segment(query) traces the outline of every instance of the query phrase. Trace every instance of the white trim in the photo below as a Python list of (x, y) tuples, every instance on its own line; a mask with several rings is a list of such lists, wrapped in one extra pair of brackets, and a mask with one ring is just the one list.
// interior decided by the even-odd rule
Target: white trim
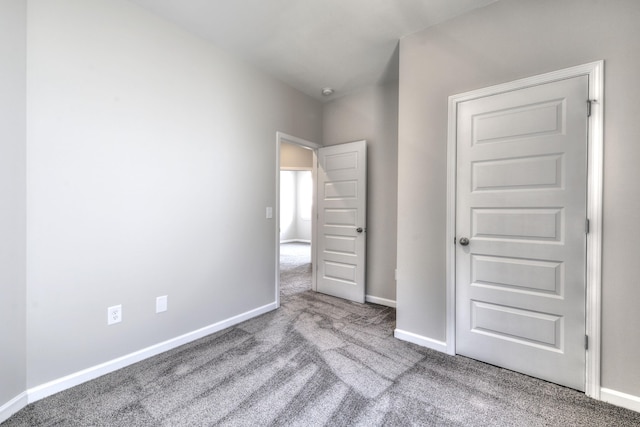
[[(284, 142), (308, 148), (313, 151), (312, 183), (317, 183), (317, 157), (316, 152), (321, 146), (316, 143), (278, 131), (276, 133), (276, 157), (275, 161), (276, 181), (275, 215), (274, 216), (275, 222), (274, 226), (275, 230), (276, 254), (275, 261), (276, 265), (275, 270), (275, 294), (276, 308), (280, 308), (280, 246), (280, 207), (280, 144)], [(316, 242), (316, 220), (317, 216), (316, 205), (316, 189), (314, 184), (312, 199), (313, 200), (311, 226), (312, 230), (311, 249), (312, 271), (312, 290), (316, 290), (315, 264), (316, 248), (314, 242)]]
[(410, 332), (398, 329), (395, 329), (394, 333), (394, 337), (401, 340), (409, 342), (428, 348), (441, 352), (446, 352), (447, 348), (447, 344), (445, 342), (439, 341)]
[(625, 408), (633, 411), (640, 412), (640, 397), (638, 396), (628, 394), (605, 388), (600, 388), (600, 396), (601, 400), (611, 404)]
[(285, 240), (282, 240), (281, 239), (280, 244), (291, 243), (305, 243), (310, 244), (311, 242), (311, 240), (299, 239), (289, 239)]
[(25, 407), (28, 403), (28, 395), (26, 391), (21, 393), (0, 407), (0, 424), (8, 419), (13, 415)]
[(586, 333), (589, 337), (589, 349), (586, 353), (586, 382), (585, 393), (592, 398), (600, 399), (601, 387), (601, 328), (602, 298), (601, 294), (602, 282), (602, 236), (603, 227), (602, 220), (603, 202), (604, 134), (603, 130), (604, 110), (604, 62), (600, 61), (591, 64), (589, 75), (589, 96), (592, 101), (591, 116), (588, 126), (589, 138), (588, 157), (588, 196), (587, 215), (590, 221), (590, 231), (587, 237), (587, 260), (586, 283), (587, 288), (586, 303)]
[(312, 232), (311, 250), (312, 270), (312, 289), (315, 293), (317, 290), (317, 268), (318, 264), (317, 253), (318, 232), (317, 228), (318, 226), (317, 221), (318, 215), (317, 211), (318, 197), (317, 181), (318, 183), (318, 160), (317, 149), (313, 149), (313, 153), (312, 186), (312, 199), (313, 203), (312, 208), (312, 222), (311, 226)]
[(456, 234), (455, 226), (456, 212), (457, 158), (457, 147), (456, 143), (457, 135), (457, 104), (459, 102), (456, 96), (449, 97), (448, 114), (447, 168), (447, 205), (446, 238), (445, 244), (446, 252), (446, 326), (445, 334), (446, 342), (446, 353), (450, 355), (456, 355), (455, 338), (456, 312), (455, 307), (456, 303), (455, 292), (455, 246), (454, 241)]
[(275, 302), (263, 306), (232, 317), (202, 328), (163, 342), (112, 360), (74, 373), (27, 390), (29, 404), (56, 393), (62, 391), (143, 360), (191, 342), (229, 327), (273, 310), (277, 308)]
[(276, 148), (275, 171), (276, 180), (275, 185), (275, 190), (274, 223), (276, 248), (275, 251), (275, 270), (274, 297), (276, 304), (276, 308), (280, 308), (280, 174), (281, 176), (280, 167), (280, 157), (281, 137), (280, 132), (276, 132)]
[(365, 301), (371, 303), (385, 306), (389, 307), (396, 308), (397, 305), (395, 300), (392, 300), (378, 297), (369, 295), (365, 295)]
[(598, 61), (586, 64), (455, 95), (449, 97), (448, 114), (447, 169), (446, 282), (446, 340), (446, 353), (455, 354), (455, 247), (453, 243), (455, 237), (456, 133), (457, 104), (463, 102), (483, 97), (584, 75), (589, 77), (589, 98), (593, 101), (591, 118), (588, 124), (588, 191), (587, 214), (590, 220), (590, 232), (587, 239), (586, 304), (586, 333), (589, 337), (589, 349), (586, 353), (585, 391), (587, 395), (596, 399), (600, 399), (601, 320), (601, 276), (603, 169), (603, 118), (604, 96), (603, 79), (604, 61)]

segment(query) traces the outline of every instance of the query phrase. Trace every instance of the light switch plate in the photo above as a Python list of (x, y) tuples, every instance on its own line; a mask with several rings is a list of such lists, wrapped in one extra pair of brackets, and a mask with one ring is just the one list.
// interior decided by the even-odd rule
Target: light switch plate
[(160, 296), (156, 298), (156, 313), (158, 313), (167, 311), (168, 307), (168, 296), (164, 295), (166, 296)]
[(266, 218), (268, 219), (272, 219), (273, 217), (273, 208), (271, 207), (266, 207)]

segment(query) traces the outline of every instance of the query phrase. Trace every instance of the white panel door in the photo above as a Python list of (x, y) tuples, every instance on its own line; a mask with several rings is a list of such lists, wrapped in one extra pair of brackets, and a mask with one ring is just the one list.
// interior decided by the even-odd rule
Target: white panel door
[(585, 388), (585, 308), (587, 153), (587, 122), (588, 76), (582, 76), (459, 103), (457, 116), (456, 271), (456, 352), (466, 356), (580, 390)]
[(361, 303), (365, 302), (366, 225), (366, 141), (357, 141), (318, 149), (317, 198), (318, 225), (317, 262), (316, 276), (317, 291)]

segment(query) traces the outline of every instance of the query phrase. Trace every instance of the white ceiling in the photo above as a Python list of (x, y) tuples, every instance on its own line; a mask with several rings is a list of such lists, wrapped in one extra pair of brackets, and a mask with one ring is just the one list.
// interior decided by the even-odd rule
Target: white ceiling
[(316, 99), (328, 99), (320, 94), (321, 88), (328, 86), (336, 89), (333, 98), (357, 89), (375, 84), (394, 74), (397, 42), (402, 37), (480, 7), (485, 6), (498, 0), (130, 0), (168, 19), (242, 58), (257, 67)]

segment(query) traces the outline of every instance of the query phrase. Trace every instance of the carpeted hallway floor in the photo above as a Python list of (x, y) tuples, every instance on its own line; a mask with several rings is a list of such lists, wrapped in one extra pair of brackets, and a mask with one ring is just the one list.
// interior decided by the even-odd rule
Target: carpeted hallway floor
[(280, 291), (282, 296), (290, 295), (312, 289), (311, 288), (312, 277), (311, 250), (310, 244), (306, 243), (284, 243), (280, 245)]
[(9, 419), (3, 426), (303, 426), (409, 426), (640, 426), (640, 414), (590, 399), (581, 393), (462, 357), (453, 357), (394, 339), (395, 309), (369, 304), (357, 304), (305, 290), (287, 293), (284, 283), (280, 309), (34, 403)]

